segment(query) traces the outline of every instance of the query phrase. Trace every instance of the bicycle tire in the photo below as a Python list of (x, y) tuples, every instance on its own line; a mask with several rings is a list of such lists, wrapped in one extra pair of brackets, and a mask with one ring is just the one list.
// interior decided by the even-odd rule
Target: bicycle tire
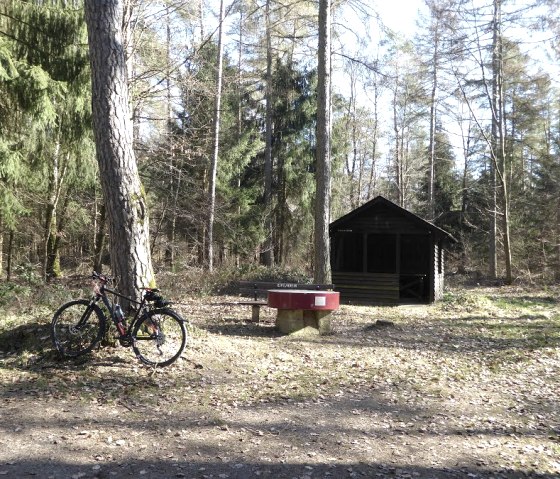
[(185, 325), (185, 320), (177, 313), (170, 309), (155, 309), (148, 312), (140, 317), (138, 321), (134, 324), (132, 332), (132, 339), (133, 349), (138, 359), (143, 363), (150, 366), (159, 367), (164, 367), (169, 365), (176, 361), (181, 355), (186, 347), (187, 339), (187, 331)]
[(106, 319), (101, 309), (95, 304), (90, 304), (90, 300), (81, 299), (68, 302), (60, 307), (54, 314), (51, 324), (51, 337), (54, 347), (62, 356), (71, 357), (77, 357), (91, 352), (96, 345), (102, 340), (106, 326)]

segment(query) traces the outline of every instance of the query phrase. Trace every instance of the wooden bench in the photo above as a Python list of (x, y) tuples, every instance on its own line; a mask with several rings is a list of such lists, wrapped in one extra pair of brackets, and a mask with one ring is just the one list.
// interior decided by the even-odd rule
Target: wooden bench
[(330, 290), (334, 289), (334, 285), (330, 284), (313, 284), (295, 283), (279, 281), (275, 282), (249, 281), (240, 281), (235, 284), (237, 290), (240, 295), (250, 299), (241, 300), (229, 303), (227, 304), (236, 305), (240, 305), (251, 306), (252, 310), (252, 321), (257, 322), (259, 321), (261, 306), (268, 306), (268, 290), (288, 290), (292, 289), (321, 290)]

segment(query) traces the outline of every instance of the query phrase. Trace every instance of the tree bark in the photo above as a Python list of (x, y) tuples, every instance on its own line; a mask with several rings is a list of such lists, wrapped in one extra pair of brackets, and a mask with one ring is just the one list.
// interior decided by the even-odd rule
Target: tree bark
[(503, 239), (503, 249), (505, 268), (505, 280), (507, 284), (511, 284), (513, 280), (511, 262), (511, 249), (509, 215), (509, 197), (508, 178), (506, 170), (506, 153), (505, 140), (506, 136), (505, 125), (505, 112), (503, 76), (503, 62), (501, 21), (501, 0), (494, 0), (493, 29), (493, 41), (492, 64), (493, 71), (492, 80), (492, 153), (493, 206), (490, 245), (490, 276), (497, 277), (496, 242), (498, 205), (500, 208)]
[(154, 276), (149, 247), (149, 224), (145, 194), (140, 181), (133, 146), (133, 135), (127, 84), (127, 68), (122, 35), (123, 2), (119, 0), (105, 0), (101, 1), (85, 0), (85, 8), (92, 75), (92, 108), (94, 133), (105, 206), (107, 210), (110, 244), (112, 273), (118, 278), (120, 291), (129, 296), (137, 299), (140, 295), (139, 287), (154, 286)]
[[(99, 207), (99, 213), (95, 212), (96, 218), (95, 222), (96, 224), (94, 242), (93, 265), (94, 271), (101, 273), (103, 266), (103, 256), (105, 245), (105, 234), (106, 212), (105, 204), (103, 202)], [(96, 210), (97, 208), (97, 198), (96, 200)], [(99, 214), (99, 218), (97, 218), (97, 214)]]
[[(436, 151), (436, 142), (435, 138), (437, 119), (437, 105), (438, 83), (439, 48), (439, 31), (436, 29), (434, 41), (434, 48), (432, 62), (432, 85), (430, 99), (430, 104), (429, 159), (428, 186), (428, 198), (429, 218), (432, 222), (436, 217), (435, 209), (435, 173)], [(439, 27), (439, 18), (436, 21)]]
[(497, 172), (498, 164), (497, 155), (499, 148), (498, 134), (500, 130), (499, 119), (499, 91), (498, 86), (499, 62), (499, 41), (500, 43), (499, 26), (500, 21), (499, 14), (499, 2), (494, 0), (494, 14), (492, 26), (493, 32), (492, 71), (492, 89), (491, 108), (492, 112), (491, 133), (491, 149), (490, 178), (491, 182), (490, 186), (491, 192), (489, 242), (488, 273), (491, 278), (497, 278), (497, 211), (498, 207), (497, 194)]
[(216, 79), (215, 105), (214, 109), (213, 130), (214, 135), (213, 142), (213, 153), (211, 162), (209, 192), (208, 198), (209, 202), (209, 209), (207, 231), (207, 268), (212, 273), (214, 264), (214, 225), (215, 217), (216, 189), (219, 149), (220, 120), (223, 64), (223, 31), (224, 9), (223, 0), (220, 0), (219, 26), (218, 43), (218, 51)]
[(45, 218), (44, 250), (43, 265), (43, 280), (47, 280), (61, 276), (58, 247), (56, 247), (58, 234), (57, 223), (57, 209), (61, 194), (62, 186), (65, 176), (67, 162), (61, 165), (60, 156), (60, 142), (57, 141), (53, 155), (49, 181), (49, 187)]
[(330, 31), (331, 27), (331, 0), (320, 0), (319, 5), (318, 73), (317, 138), (315, 223), (314, 281), (318, 283), (331, 283), (331, 278), (329, 229), (330, 217), (331, 173), (330, 137), (331, 133), (331, 39)]
[(265, 148), (264, 181), (265, 230), (266, 237), (262, 255), (263, 263), (267, 266), (272, 266), (274, 261), (273, 250), (273, 243), (272, 202), (272, 170), (273, 172), (272, 158), (272, 57), (270, 5), (271, 0), (267, 0), (266, 7), (266, 34), (267, 62), (265, 94), (266, 111), (265, 114)]
[(176, 167), (175, 160), (175, 146), (173, 143), (173, 135), (171, 127), (172, 123), (172, 92), (171, 77), (172, 73), (171, 60), (171, 8), (167, 4), (166, 9), (166, 90), (167, 148), (169, 152), (169, 196), (171, 204), (170, 211), (166, 219), (166, 232), (167, 240), (165, 248), (165, 260), (171, 271), (175, 271), (175, 243), (177, 210), (177, 201), (181, 178), (181, 169)]

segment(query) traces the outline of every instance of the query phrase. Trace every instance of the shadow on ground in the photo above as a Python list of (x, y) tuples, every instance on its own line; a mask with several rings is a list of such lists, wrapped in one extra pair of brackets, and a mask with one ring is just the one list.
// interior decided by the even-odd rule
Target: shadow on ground
[(16, 464), (8, 464), (0, 467), (0, 473), (8, 477), (56, 477), (88, 479), (97, 479), (129, 477), (152, 479), (187, 478), (216, 478), (239, 479), (264, 478), (285, 479), (302, 478), (349, 478), (366, 477), (389, 478), (411, 478), (415, 477), (424, 479), (463, 478), (473, 479), (480, 478), (508, 479), (529, 478), (553, 479), (553, 476), (524, 474), (506, 468), (498, 470), (458, 468), (430, 468), (420, 467), (400, 468), (374, 462), (365, 464), (341, 463), (330, 465), (315, 465), (295, 464), (287, 462), (278, 464), (238, 461), (227, 463), (217, 460), (209, 461), (177, 459), (158, 459), (157, 455), (165, 455), (165, 451), (146, 451), (149, 459), (130, 462), (103, 462), (84, 464), (66, 463), (55, 460), (51, 461), (23, 461)]

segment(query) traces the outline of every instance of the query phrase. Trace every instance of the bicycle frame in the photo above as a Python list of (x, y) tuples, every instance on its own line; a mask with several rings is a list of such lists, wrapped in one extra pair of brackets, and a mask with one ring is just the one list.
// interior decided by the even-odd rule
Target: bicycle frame
[(134, 316), (130, 322), (124, 334), (121, 333), (117, 327), (117, 331), (120, 337), (126, 336), (131, 330), (135, 322), (139, 319), (141, 314), (144, 310), (147, 303), (144, 297), (139, 301), (122, 294), (112, 289), (107, 287), (103, 280), (97, 279), (102, 284), (94, 284), (94, 295), (90, 303), (90, 304), (94, 304), (101, 300), (107, 309), (115, 326), (117, 322), (115, 314), (115, 301), (111, 301), (108, 296), (108, 293), (128, 301), (131, 303), (138, 305), (138, 307)]

